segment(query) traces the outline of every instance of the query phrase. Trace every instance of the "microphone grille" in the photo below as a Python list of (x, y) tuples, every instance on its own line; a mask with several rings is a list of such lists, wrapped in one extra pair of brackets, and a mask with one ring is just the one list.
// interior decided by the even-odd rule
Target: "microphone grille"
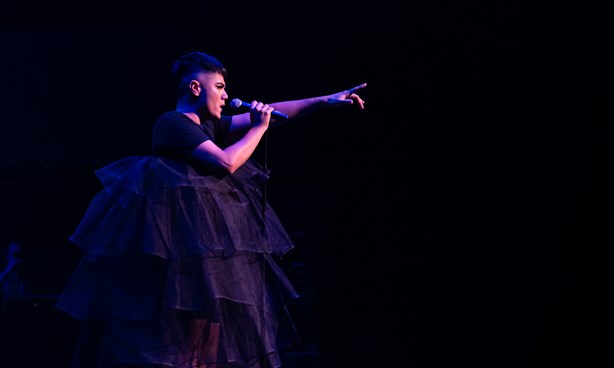
[(230, 103), (233, 108), (237, 108), (241, 107), (242, 103), (242, 101), (238, 98), (236, 98), (232, 100), (231, 103)]

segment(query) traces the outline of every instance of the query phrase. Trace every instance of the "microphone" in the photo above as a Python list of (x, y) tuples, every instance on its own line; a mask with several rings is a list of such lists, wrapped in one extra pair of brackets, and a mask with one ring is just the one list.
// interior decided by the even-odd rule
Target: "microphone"
[[(231, 106), (236, 109), (243, 106), (244, 107), (251, 107), (251, 104), (242, 101), (238, 98), (234, 98), (230, 103)], [(271, 114), (274, 117), (281, 120), (288, 120), (289, 116), (283, 113), (276, 110), (273, 110)]]

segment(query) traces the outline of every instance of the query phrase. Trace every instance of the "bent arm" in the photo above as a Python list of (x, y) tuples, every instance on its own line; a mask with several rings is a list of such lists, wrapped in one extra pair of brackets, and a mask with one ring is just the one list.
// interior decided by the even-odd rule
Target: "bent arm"
[(229, 145), (219, 146), (211, 140), (207, 140), (198, 145), (192, 152), (192, 156), (202, 163), (213, 170), (226, 172), (232, 174), (242, 165), (246, 162), (255, 150), (270, 124), (271, 113), (274, 109), (272, 106), (254, 101), (250, 107), (250, 111), (247, 115), (249, 126), (245, 134), (241, 136), (238, 140)]
[(249, 128), (244, 136), (229, 146), (223, 149), (210, 140), (205, 141), (195, 148), (192, 154), (193, 157), (206, 166), (212, 168), (216, 171), (220, 171), (227, 172), (231, 174), (235, 172), (238, 168), (246, 162), (255, 150), (262, 137), (266, 131), (267, 127), (258, 126)]

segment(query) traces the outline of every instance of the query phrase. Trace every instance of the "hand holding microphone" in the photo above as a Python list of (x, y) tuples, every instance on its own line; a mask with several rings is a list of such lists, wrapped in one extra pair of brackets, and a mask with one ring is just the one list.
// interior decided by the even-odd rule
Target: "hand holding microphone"
[[(245, 107), (249, 108), (252, 106), (248, 103), (244, 102), (238, 98), (234, 98), (230, 103), (231, 107), (237, 109), (241, 107)], [(271, 113), (272, 117), (273, 117), (279, 120), (288, 120), (289, 116), (285, 114), (275, 110), (274, 109)]]

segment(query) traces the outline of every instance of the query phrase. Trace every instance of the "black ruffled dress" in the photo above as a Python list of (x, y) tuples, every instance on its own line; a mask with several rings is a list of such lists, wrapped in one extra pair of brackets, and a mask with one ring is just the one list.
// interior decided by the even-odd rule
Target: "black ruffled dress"
[[(284, 299), (298, 296), (275, 259), (293, 248), (293, 243), (273, 210), (263, 199), (262, 187), (269, 174), (251, 159), (232, 175), (218, 176), (204, 174), (185, 160), (163, 156), (128, 156), (96, 171), (104, 188), (93, 198), (81, 222), (70, 239), (82, 250), (83, 256), (57, 302), (58, 308), (85, 323), (75, 355), (73, 368), (108, 368), (128, 364), (156, 364), (160, 366), (181, 368), (280, 367), (280, 350), (301, 344)], [(168, 113), (173, 123), (186, 124), (184, 114)]]

